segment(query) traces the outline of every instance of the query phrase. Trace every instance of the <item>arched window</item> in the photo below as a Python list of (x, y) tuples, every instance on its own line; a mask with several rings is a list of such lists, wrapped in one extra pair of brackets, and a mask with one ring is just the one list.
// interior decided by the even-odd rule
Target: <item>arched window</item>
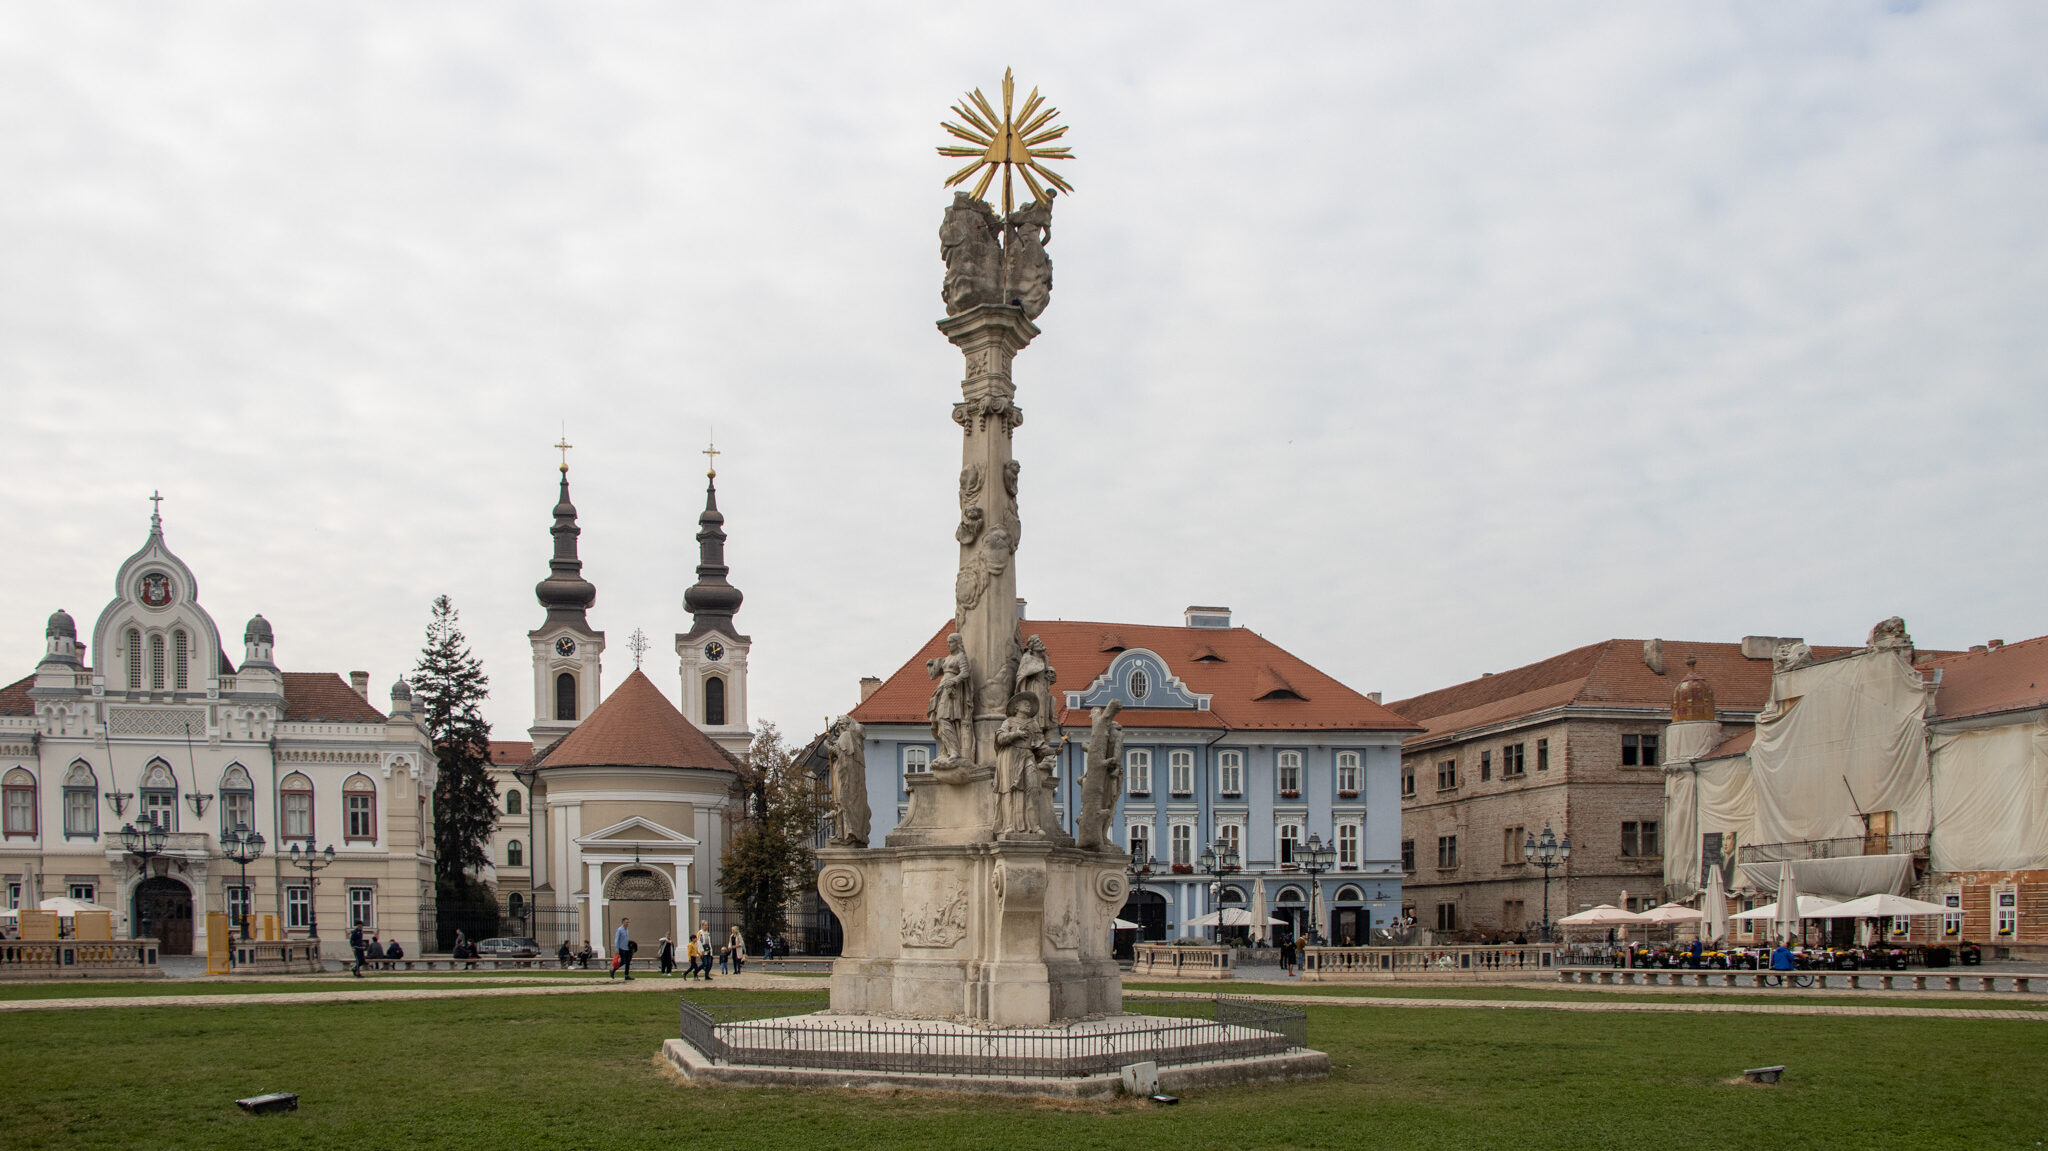
[(572, 721), (578, 719), (577, 704), (577, 688), (575, 676), (568, 672), (562, 672), (555, 678), (555, 720)]
[(343, 785), (344, 813), (345, 819), (344, 842), (374, 842), (376, 837), (375, 802), (375, 784), (366, 776), (359, 773), (348, 778)]
[(507, 901), (508, 915), (512, 918), (523, 918), (525, 909), (525, 901), (523, 895), (517, 891), (508, 895)]
[(723, 726), (726, 722), (726, 699), (725, 682), (722, 677), (713, 676), (706, 679), (703, 688), (704, 714), (706, 726)]
[(505, 810), (507, 815), (517, 815), (521, 813), (521, 794), (516, 788), (508, 788), (505, 794)]
[(282, 838), (286, 840), (299, 840), (312, 841), (314, 824), (314, 791), (312, 782), (307, 776), (294, 772), (280, 783), (280, 796), (282, 815)]
[(521, 840), (514, 839), (507, 842), (506, 853), (506, 863), (508, 867), (524, 866), (524, 850)]
[(186, 690), (188, 686), (188, 663), (189, 643), (187, 634), (182, 628), (173, 632), (172, 657), (172, 685), (175, 690)]
[(96, 775), (83, 759), (71, 763), (63, 782), (64, 814), (64, 833), (67, 839), (75, 837), (92, 838), (98, 834), (97, 816), (98, 798)]
[(1280, 888), (1276, 898), (1276, 904), (1301, 904), (1305, 901), (1302, 889), (1292, 886)]
[(1224, 905), (1234, 905), (1246, 903), (1246, 898), (1243, 889), (1235, 886), (1226, 885), (1222, 890), (1220, 897), (1220, 903)]
[(35, 781), (34, 776), (25, 769), (16, 767), (0, 779), (0, 818), (0, 827), (4, 827), (4, 838), (34, 838), (37, 833), (37, 811)]
[(149, 639), (150, 683), (152, 692), (165, 690), (165, 644), (162, 634), (152, 634)]
[(1360, 888), (1353, 885), (1346, 885), (1339, 888), (1335, 896), (1334, 902), (1342, 904), (1358, 903), (1363, 902), (1363, 896)]
[(151, 761), (144, 769), (141, 784), (141, 815), (154, 820), (157, 825), (173, 832), (177, 826), (177, 780), (167, 762), (159, 758)]
[(130, 628), (126, 633), (127, 688), (132, 691), (140, 690), (142, 686), (142, 664), (143, 656), (141, 634), (138, 629)]
[(257, 830), (253, 784), (247, 771), (238, 763), (233, 763), (224, 771), (219, 786), (219, 799), (223, 837), (238, 829)]

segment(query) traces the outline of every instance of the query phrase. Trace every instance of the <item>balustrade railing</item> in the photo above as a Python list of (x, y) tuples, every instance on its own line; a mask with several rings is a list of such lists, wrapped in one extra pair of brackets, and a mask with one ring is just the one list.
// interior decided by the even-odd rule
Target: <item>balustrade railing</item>
[(1546, 973), (1561, 964), (1560, 948), (1538, 944), (1510, 945), (1459, 945), (1408, 947), (1308, 947), (1303, 956), (1303, 977), (1313, 980), (1353, 977), (1431, 976), (1449, 978), (1496, 978), (1523, 973)]
[(0, 979), (28, 979), (84, 977), (94, 975), (118, 975), (131, 978), (162, 975), (158, 964), (159, 944), (155, 938), (105, 941), (56, 940), (52, 941), (0, 941)]
[(1134, 946), (1133, 976), (1223, 979), (1232, 978), (1232, 948), (1226, 945), (1202, 944), (1141, 943)]
[(1737, 848), (1737, 860), (1742, 863), (1759, 863), (1896, 854), (1918, 854), (1928, 850), (1929, 837), (1926, 833), (1910, 834), (1900, 833), (1742, 845)]

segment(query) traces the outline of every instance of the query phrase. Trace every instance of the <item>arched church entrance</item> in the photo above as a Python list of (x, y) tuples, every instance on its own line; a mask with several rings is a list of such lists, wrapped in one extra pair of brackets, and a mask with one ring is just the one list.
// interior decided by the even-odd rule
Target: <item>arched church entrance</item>
[(190, 889), (176, 879), (160, 876), (144, 880), (134, 891), (131, 922), (137, 934), (146, 931), (159, 940), (159, 952), (166, 955), (191, 955), (194, 936), (192, 899)]
[(1118, 958), (1127, 959), (1132, 958), (1134, 943), (1144, 941), (1160, 941), (1166, 938), (1167, 902), (1164, 896), (1157, 892), (1145, 890), (1132, 892), (1125, 906), (1118, 912), (1118, 917), (1140, 925), (1136, 931), (1117, 931), (1114, 936), (1115, 953)]
[(684, 953), (671, 905), (673, 888), (668, 876), (661, 871), (643, 866), (627, 866), (612, 872), (605, 881), (606, 919), (602, 941), (597, 945), (601, 952), (609, 954), (616, 929), (622, 921), (629, 920), (628, 937), (639, 945), (638, 957), (651, 961), (659, 952), (658, 940), (664, 936), (678, 942), (677, 953)]

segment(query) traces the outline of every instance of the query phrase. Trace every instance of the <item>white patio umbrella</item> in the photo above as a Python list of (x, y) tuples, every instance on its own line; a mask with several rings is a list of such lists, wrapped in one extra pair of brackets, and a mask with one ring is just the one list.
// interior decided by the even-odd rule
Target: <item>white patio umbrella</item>
[(1710, 869), (1710, 876), (1703, 903), (1706, 914), (1705, 931), (1709, 939), (1720, 940), (1726, 938), (1728, 925), (1726, 894), (1723, 889), (1722, 872), (1718, 865)]
[(1898, 895), (1880, 893), (1860, 897), (1834, 906), (1829, 913), (1829, 918), (1848, 918), (1918, 916), (1945, 914), (1955, 909)]
[(1792, 864), (1789, 860), (1781, 863), (1777, 896), (1777, 906), (1783, 911), (1776, 922), (1775, 934), (1781, 939), (1789, 940), (1798, 937), (1802, 929), (1800, 910), (1797, 900), (1797, 883)]
[[(1242, 926), (1247, 927), (1257, 925), (1251, 914), (1240, 907), (1224, 907), (1218, 911), (1188, 919), (1184, 925), (1189, 927)], [(1286, 921), (1269, 918), (1263, 921), (1263, 925), (1280, 925)]]
[(1253, 882), (1252, 902), (1250, 913), (1251, 921), (1255, 923), (1267, 921), (1268, 911), (1265, 881), (1264, 877), (1258, 877)]
[[(1620, 893), (1616, 904), (1625, 911), (1630, 905), (1628, 893), (1624, 888)], [(1616, 940), (1626, 941), (1628, 937), (1625, 925), (1617, 925), (1615, 936)]]
[(1699, 921), (1706, 918), (1705, 913), (1679, 904), (1666, 903), (1652, 908), (1642, 913), (1642, 917), (1651, 923), (1668, 924)]
[(1120, 917), (1114, 917), (1112, 921), (1112, 926), (1113, 930), (1135, 930), (1139, 929), (1140, 925), (1136, 923), (1126, 920)]
[(1640, 915), (1625, 911), (1612, 905), (1602, 905), (1559, 919), (1556, 925), (1567, 927), (1614, 927), (1651, 922)]
[(87, 901), (58, 896), (41, 899), (39, 906), (41, 910), (54, 911), (63, 917), (73, 916), (78, 912), (111, 912), (113, 909)]

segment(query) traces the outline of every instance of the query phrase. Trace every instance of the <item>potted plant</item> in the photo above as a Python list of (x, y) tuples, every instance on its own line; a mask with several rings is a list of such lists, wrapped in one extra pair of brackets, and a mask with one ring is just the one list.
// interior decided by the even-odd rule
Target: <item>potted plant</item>
[(1171, 865), (1171, 872), (1174, 874), (1191, 874), (1193, 869), (1191, 864), (1176, 863)]
[(1299, 799), (1301, 792), (1297, 789), (1284, 789), (1279, 792), (1282, 799)]

